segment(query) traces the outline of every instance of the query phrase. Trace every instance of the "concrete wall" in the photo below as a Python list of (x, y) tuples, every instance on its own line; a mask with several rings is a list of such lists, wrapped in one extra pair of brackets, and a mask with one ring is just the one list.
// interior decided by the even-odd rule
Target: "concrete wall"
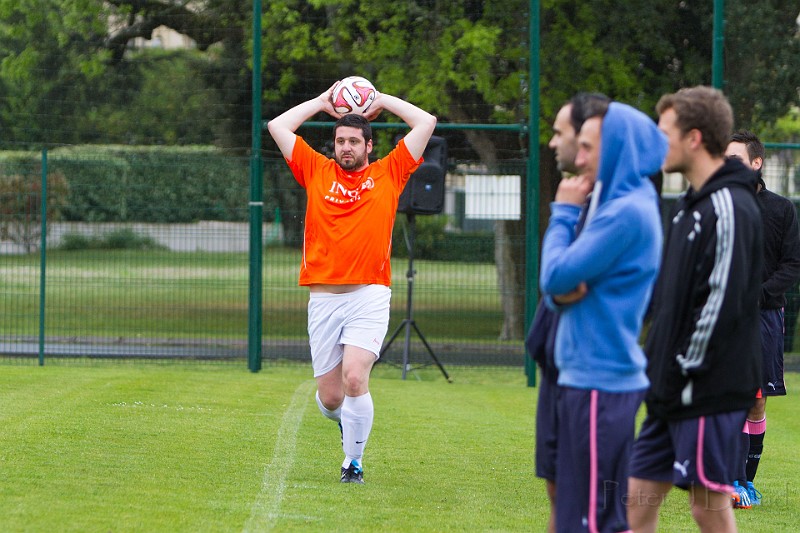
[[(141, 236), (148, 236), (173, 251), (247, 252), (249, 248), (249, 224), (241, 223), (210, 221), (202, 221), (190, 224), (103, 223), (72, 223), (64, 222), (48, 224), (47, 248), (57, 247), (67, 234), (78, 234), (88, 236), (100, 236), (123, 229), (129, 229)], [(283, 226), (265, 223), (262, 227), (262, 239), (265, 244), (283, 243)], [(9, 241), (0, 241), (0, 254), (15, 254), (24, 253), (23, 248)]]

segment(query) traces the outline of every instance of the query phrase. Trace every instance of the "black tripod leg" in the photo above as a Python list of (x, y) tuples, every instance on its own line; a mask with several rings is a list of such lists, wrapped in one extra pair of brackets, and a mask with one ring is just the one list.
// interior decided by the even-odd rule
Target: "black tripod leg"
[(411, 324), (412, 325), (435, 363), (439, 368), (448, 382), (452, 383), (452, 380), (443, 366), (435, 354), (433, 350), (418, 327), (415, 321), (412, 321)]
[(410, 353), (410, 343), (411, 327), (414, 323), (413, 320), (405, 320), (405, 341), (403, 354), (402, 367), (402, 379), (405, 380), (410, 367), (409, 363)]
[(380, 358), (388, 349), (406, 325), (406, 320), (404, 319), (401, 323), (396, 329), (391, 336), (389, 340), (382, 348), (379, 353)]
[(407, 275), (408, 286), (407, 311), (406, 317), (395, 331), (387, 344), (383, 348), (380, 353), (382, 355), (395, 339), (401, 330), (405, 327), (405, 344), (403, 356), (403, 366), (402, 379), (406, 379), (406, 374), (410, 367), (409, 361), (410, 345), (410, 328), (412, 325), (435, 363), (449, 382), (453, 383), (450, 377), (417, 326), (413, 318), (413, 291), (415, 271), (413, 267), (414, 256), (415, 224), (415, 215), (412, 213), (407, 213), (409, 231), (406, 235), (406, 243), (409, 254), (409, 265)]

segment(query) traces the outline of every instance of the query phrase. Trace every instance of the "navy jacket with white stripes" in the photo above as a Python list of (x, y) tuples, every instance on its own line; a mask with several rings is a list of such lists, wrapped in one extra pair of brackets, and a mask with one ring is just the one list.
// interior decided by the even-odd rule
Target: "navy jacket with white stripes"
[(663, 258), (652, 307), (652, 320), (645, 347), (648, 358), (647, 374), (652, 385), (645, 399), (650, 413), (666, 420), (691, 418), (751, 408), (761, 381), (761, 354), (759, 320), (759, 297), (761, 289), (763, 254), (763, 234), (761, 214), (755, 195), (756, 174), (737, 160), (727, 160), (699, 191), (688, 190), (675, 205), (667, 232)]

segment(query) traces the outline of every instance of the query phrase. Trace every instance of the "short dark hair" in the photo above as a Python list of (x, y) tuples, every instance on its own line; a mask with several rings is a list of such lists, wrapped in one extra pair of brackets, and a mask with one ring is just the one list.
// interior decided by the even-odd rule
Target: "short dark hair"
[(730, 142), (735, 142), (744, 144), (747, 150), (750, 161), (752, 161), (757, 158), (765, 159), (765, 148), (763, 144), (760, 140), (757, 135), (747, 130), (740, 130), (731, 135)]
[(584, 122), (590, 118), (597, 117), (604, 117), (607, 112), (611, 99), (605, 95), (600, 93), (579, 92), (570, 99), (571, 108), (570, 121), (576, 134), (580, 131)]
[(369, 121), (362, 115), (352, 113), (344, 115), (336, 121), (333, 130), (334, 139), (335, 141), (337, 131), (339, 127), (352, 127), (361, 129), (366, 143), (372, 139), (372, 130)]
[(656, 111), (660, 115), (672, 108), (676, 114), (676, 124), (684, 135), (694, 128), (701, 132), (703, 145), (712, 156), (723, 156), (731, 136), (733, 125), (733, 113), (729, 101), (720, 90), (705, 85), (681, 89), (675, 93), (663, 95), (656, 105)]

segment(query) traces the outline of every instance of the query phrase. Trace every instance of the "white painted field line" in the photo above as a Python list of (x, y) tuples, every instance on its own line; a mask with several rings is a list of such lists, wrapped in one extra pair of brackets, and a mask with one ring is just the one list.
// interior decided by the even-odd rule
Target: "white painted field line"
[(250, 516), (243, 529), (243, 533), (252, 533), (268, 531), (272, 528), (273, 524), (279, 513), (285, 489), (286, 475), (290, 472), (295, 459), (295, 449), (297, 434), (312, 391), (316, 384), (314, 380), (309, 380), (300, 384), (293, 394), (290, 404), (284, 414), (277, 436), (272, 459), (265, 469), (261, 489), (252, 506)]

